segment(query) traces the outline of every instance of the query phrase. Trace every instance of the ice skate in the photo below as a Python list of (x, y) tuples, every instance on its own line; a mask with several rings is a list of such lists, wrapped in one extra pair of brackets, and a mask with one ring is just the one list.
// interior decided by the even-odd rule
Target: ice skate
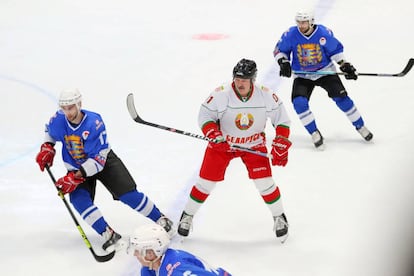
[(124, 248), (127, 244), (123, 239), (122, 241), (122, 236), (114, 231), (113, 229), (108, 226), (107, 226), (106, 230), (102, 235), (106, 241), (105, 242), (102, 246), (103, 249), (108, 252), (117, 251), (118, 251)]
[(322, 135), (318, 129), (311, 134), (312, 140), (316, 149), (321, 150), (325, 149), (324, 148), (324, 142), (323, 144), (324, 139)]
[(274, 225), (273, 229), (275, 232), (277, 239), (282, 243), (284, 243), (288, 237), (288, 229), (289, 225), (288, 224), (287, 219), (284, 213), (282, 215), (274, 217)]
[(168, 218), (166, 216), (162, 214), (162, 216), (158, 219), (156, 223), (163, 227), (165, 231), (170, 235), (168, 236), (172, 237), (174, 234), (173, 222)]
[(364, 126), (360, 127), (362, 128), (357, 129), (357, 130), (363, 138), (367, 141), (368, 141), (372, 140), (373, 136), (373, 134)]
[(191, 229), (193, 216), (189, 215), (184, 212), (183, 212), (181, 216), (177, 231), (179, 235), (186, 237), (190, 234), (189, 233), (190, 229)]

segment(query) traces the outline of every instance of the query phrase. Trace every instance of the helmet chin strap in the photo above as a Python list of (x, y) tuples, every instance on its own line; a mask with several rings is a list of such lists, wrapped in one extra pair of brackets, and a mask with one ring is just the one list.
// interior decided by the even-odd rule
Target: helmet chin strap
[(157, 260), (160, 260), (161, 257), (159, 255), (158, 257), (151, 261), (146, 260), (144, 256), (144, 260), (149, 264), (148, 266), (150, 270), (154, 270), (154, 268), (153, 268), (155, 263), (159, 261)]

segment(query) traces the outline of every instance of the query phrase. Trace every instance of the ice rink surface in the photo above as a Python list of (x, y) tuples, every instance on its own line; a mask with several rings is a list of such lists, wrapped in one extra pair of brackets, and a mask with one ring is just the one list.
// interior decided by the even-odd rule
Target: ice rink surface
[[(46, 173), (41, 173), (34, 159), (42, 142), (44, 125), (57, 108), (56, 98), (63, 88), (78, 87), (83, 94), (83, 107), (102, 114), (112, 147), (128, 167), (139, 186), (168, 216), (177, 222), (197, 175), (206, 145), (204, 141), (137, 124), (131, 120), (126, 107), (126, 96), (132, 92), (140, 115), (148, 121), (200, 134), (197, 122), (198, 106), (216, 86), (231, 80), (232, 67), (242, 58), (254, 59), (259, 66), (258, 80), (277, 90), (291, 116), (291, 149), (287, 168), (273, 167), (274, 177), (281, 190), (284, 205), (290, 224), (290, 237), (284, 245), (277, 242), (272, 231), (273, 221), (240, 160), (234, 160), (228, 169), (225, 181), (219, 183), (194, 220), (193, 232), (179, 247), (200, 256), (213, 265), (222, 266), (236, 276), (264, 275), (289, 276), (410, 276), (409, 264), (414, 260), (414, 176), (413, 109), (414, 71), (402, 78), (361, 77), (356, 81), (344, 80), (344, 84), (374, 136), (373, 143), (365, 143), (343, 114), (319, 87), (312, 96), (311, 107), (326, 141), (326, 151), (317, 152), (290, 104), (291, 79), (280, 79), (274, 69), (272, 51), (281, 34), (294, 23), (294, 13), (301, 8), (314, 8), (316, 21), (331, 28), (344, 45), (347, 58), (361, 72), (398, 73), (413, 55), (412, 15), (411, 2), (407, 0), (385, 1), (292, 1), (285, 3), (267, 0), (157, 1), (81, 1), (21, 0), (0, 2), (0, 89), (3, 103), (0, 110), (0, 207), (1, 275), (129, 275), (135, 269), (135, 259), (121, 252), (109, 263), (97, 263), (92, 257)], [(149, 221), (119, 202), (113, 201), (109, 193), (99, 185), (95, 202), (114, 229), (127, 237), (135, 227)], [(78, 217), (84, 230), (98, 252), (103, 240)], [(65, 173), (58, 153), (52, 169), (57, 178)], [(274, 137), (270, 127), (267, 135)]]

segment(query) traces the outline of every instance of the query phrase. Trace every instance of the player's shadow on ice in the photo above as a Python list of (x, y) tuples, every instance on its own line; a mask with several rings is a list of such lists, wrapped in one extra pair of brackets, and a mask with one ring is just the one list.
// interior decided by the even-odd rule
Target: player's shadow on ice
[[(361, 147), (373, 146), (375, 143), (375, 135), (373, 140), (368, 142), (363, 139), (358, 133), (335, 133), (333, 134), (328, 134), (324, 135), (324, 150), (329, 150), (330, 148), (334, 149), (358, 149)], [(311, 150), (318, 151), (314, 146), (310, 135), (303, 134), (305, 135), (291, 135), (290, 139), (292, 142), (292, 146), (291, 150)]]

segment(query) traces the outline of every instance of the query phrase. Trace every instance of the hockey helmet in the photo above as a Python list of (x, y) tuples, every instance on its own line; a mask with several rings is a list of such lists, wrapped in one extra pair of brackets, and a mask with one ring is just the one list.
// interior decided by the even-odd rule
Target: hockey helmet
[(313, 26), (314, 24), (314, 15), (312, 11), (300, 11), (296, 13), (295, 17), (295, 21), (298, 22), (308, 21), (310, 26)]
[(78, 89), (74, 88), (76, 89), (66, 89), (62, 91), (59, 97), (59, 106), (67, 106), (75, 104), (78, 106), (82, 99), (82, 97)]
[(158, 257), (160, 257), (164, 254), (167, 249), (170, 242), (170, 238), (168, 234), (164, 229), (164, 228), (157, 224), (151, 224), (145, 225), (140, 227), (135, 230), (130, 238), (130, 243), (129, 247), (130, 247), (128, 251), (133, 252), (134, 250), (138, 251), (141, 256), (145, 257), (147, 250), (153, 250), (155, 255)]
[(250, 79), (254, 80), (256, 77), (257, 73), (257, 69), (255, 61), (246, 59), (241, 59), (236, 65), (233, 70), (233, 78)]

